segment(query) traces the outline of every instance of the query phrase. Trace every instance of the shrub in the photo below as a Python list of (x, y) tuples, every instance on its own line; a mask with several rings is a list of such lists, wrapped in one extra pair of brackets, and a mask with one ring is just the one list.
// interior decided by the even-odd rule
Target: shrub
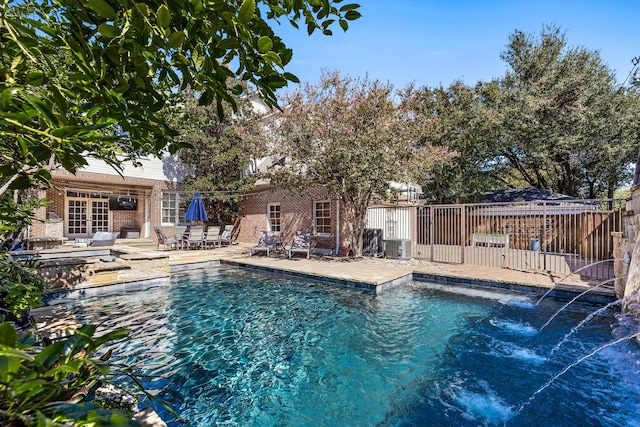
[(73, 335), (55, 343), (37, 344), (36, 336), (29, 332), (20, 334), (11, 323), (2, 323), (0, 327), (0, 425), (23, 426), (65, 425), (86, 426), (132, 426), (140, 424), (131, 419), (131, 414), (119, 409), (105, 408), (97, 402), (86, 401), (106, 379), (110, 371), (109, 365), (105, 363), (109, 353), (102, 359), (93, 358), (99, 348), (112, 340), (124, 338), (129, 332), (123, 328), (94, 338), (96, 326), (88, 325), (75, 330)]
[(8, 320), (16, 320), (20, 323), (25, 323), (29, 309), (41, 305), (45, 287), (44, 280), (38, 275), (33, 267), (13, 259), (5, 252), (0, 252), (0, 315), (4, 314)]

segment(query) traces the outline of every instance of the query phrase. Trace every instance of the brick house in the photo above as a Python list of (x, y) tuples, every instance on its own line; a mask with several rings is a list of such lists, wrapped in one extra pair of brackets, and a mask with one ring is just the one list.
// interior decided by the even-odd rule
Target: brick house
[(342, 245), (342, 236), (344, 232), (344, 225), (341, 221), (339, 209), (339, 201), (334, 197), (329, 196), (324, 186), (311, 189), (305, 194), (296, 194), (284, 189), (279, 189), (266, 185), (257, 185), (255, 189), (244, 197), (238, 231), (238, 242), (254, 243), (258, 240), (260, 231), (272, 231), (279, 235), (279, 240), (289, 243), (293, 240), (293, 236), (296, 231), (306, 231), (311, 232), (313, 249), (317, 253), (329, 253), (333, 252)]
[[(29, 232), (31, 238), (65, 238), (69, 240), (93, 236), (98, 231), (120, 232), (120, 238), (140, 237), (156, 240), (153, 225), (161, 225), (168, 235), (173, 235), (173, 227), (181, 222), (184, 215), (185, 196), (181, 182), (183, 174), (172, 156), (162, 160), (153, 158), (142, 161), (143, 167), (125, 166), (122, 177), (104, 162), (90, 159), (88, 165), (74, 175), (64, 170), (57, 170), (52, 173), (54, 188), (39, 191), (33, 196), (50, 200), (50, 206), (36, 210), (36, 217), (48, 221), (34, 222)], [(296, 230), (312, 231), (314, 248), (319, 252), (330, 252), (340, 245), (339, 203), (334, 197), (330, 197), (322, 186), (311, 190), (304, 195), (298, 195), (282, 189), (276, 189), (262, 181), (258, 181), (254, 189), (243, 196), (241, 216), (236, 223), (236, 241), (246, 243), (256, 243), (261, 230), (275, 231), (283, 241), (290, 242)]]
[[(342, 216), (339, 200), (333, 195), (329, 194), (325, 187), (320, 186), (307, 190), (305, 194), (297, 194), (284, 189), (275, 188), (269, 185), (268, 181), (259, 180), (251, 193), (245, 195), (243, 199), (241, 215), (238, 232), (238, 241), (250, 243), (254, 243), (258, 240), (260, 231), (271, 231), (279, 234), (279, 240), (289, 243), (293, 240), (293, 236), (296, 231), (307, 231), (311, 233), (312, 246), (314, 253), (339, 253), (340, 248), (349, 244), (344, 239), (348, 225)], [(421, 193), (420, 187), (411, 184), (391, 183), (392, 190), (398, 191), (398, 204), (413, 204)]]
[[(161, 225), (168, 235), (173, 235), (173, 227), (181, 222), (184, 216), (185, 196), (181, 182), (184, 172), (173, 157), (163, 159), (151, 158), (142, 161), (142, 167), (125, 167), (122, 177), (104, 162), (90, 159), (88, 166), (74, 175), (64, 170), (52, 172), (55, 189), (41, 190), (35, 197), (46, 198), (52, 202), (47, 208), (40, 208), (36, 213), (38, 218), (50, 220), (44, 223), (34, 222), (29, 233), (31, 237), (40, 238), (44, 237), (73, 239), (92, 236), (96, 231), (107, 231), (120, 233), (120, 238), (140, 237), (156, 240), (153, 225)], [(284, 189), (273, 188), (266, 180), (257, 180), (255, 187), (243, 197), (241, 215), (236, 224), (236, 241), (244, 243), (256, 243), (262, 230), (277, 232), (283, 242), (291, 243), (295, 231), (310, 231), (312, 236), (312, 245), (316, 253), (336, 253), (343, 244), (346, 223), (341, 216), (339, 200), (320, 186), (309, 190), (304, 194), (297, 194)], [(269, 162), (262, 158), (254, 172), (264, 169)], [(401, 196), (401, 201), (409, 201), (407, 196)]]
[[(28, 235), (34, 239), (70, 239), (91, 237), (98, 231), (118, 232), (121, 238), (134, 237), (157, 239), (152, 226), (161, 225), (168, 236), (173, 234), (173, 227), (181, 222), (184, 217), (185, 197), (190, 201), (190, 196), (183, 193), (182, 180), (186, 172), (175, 156), (169, 156), (163, 159), (152, 157), (140, 160), (142, 167), (135, 167), (131, 164), (125, 164), (122, 176), (103, 161), (88, 158), (88, 165), (74, 175), (62, 169), (52, 171), (53, 189), (35, 191), (32, 196), (38, 198), (45, 198), (52, 202), (47, 208), (36, 209), (35, 216), (45, 222), (35, 222), (30, 228)], [(267, 113), (269, 107), (255, 94), (250, 96), (249, 100), (258, 112)]]
[[(70, 240), (89, 237), (99, 231), (118, 232), (121, 238), (141, 237), (157, 240), (152, 226), (161, 225), (167, 235), (173, 235), (173, 227), (183, 221), (185, 204), (191, 197), (183, 193), (182, 179), (186, 171), (172, 155), (163, 159), (151, 158), (140, 160), (142, 166), (125, 165), (122, 176), (104, 162), (88, 158), (89, 165), (74, 175), (62, 169), (52, 171), (52, 182), (56, 188), (37, 191), (34, 197), (51, 200), (50, 206), (36, 210), (36, 217), (47, 221), (34, 223), (28, 232), (31, 238), (62, 238)], [(302, 195), (272, 187), (267, 180), (258, 179), (254, 188), (243, 196), (241, 215), (235, 225), (236, 242), (257, 243), (260, 230), (272, 231), (280, 235), (280, 240), (290, 243), (296, 230), (312, 232), (312, 245), (317, 253), (337, 252), (342, 245), (346, 224), (341, 217), (339, 201), (322, 187), (312, 188)], [(254, 159), (244, 170), (244, 174), (257, 175), (266, 171), (273, 165), (273, 158)], [(250, 99), (255, 110), (263, 114), (268, 114), (269, 110), (259, 97), (254, 95)], [(401, 196), (400, 200), (411, 201), (416, 195), (402, 195), (402, 183), (394, 186)]]
[(36, 191), (35, 197), (46, 198), (51, 202), (48, 207), (36, 210), (36, 218), (49, 220), (45, 222), (34, 222), (28, 234), (33, 238), (61, 237), (70, 239), (90, 237), (99, 231), (119, 232), (122, 239), (135, 237), (155, 239), (152, 226), (172, 227), (179, 222), (181, 215), (180, 206), (181, 184), (183, 173), (175, 158), (169, 157), (164, 159), (150, 158), (141, 160), (142, 167), (125, 166), (122, 176), (104, 162), (89, 158), (89, 164), (74, 175), (63, 169), (52, 171), (52, 182), (56, 188)]

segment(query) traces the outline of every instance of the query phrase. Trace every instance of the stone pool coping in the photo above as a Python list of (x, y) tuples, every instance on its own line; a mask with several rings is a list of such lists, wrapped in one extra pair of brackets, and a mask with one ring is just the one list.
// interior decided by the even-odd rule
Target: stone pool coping
[[(348, 258), (333, 256), (294, 257), (290, 260), (284, 253), (273, 256), (248, 256), (251, 245), (238, 244), (210, 250), (170, 251), (160, 251), (150, 245), (138, 247), (121, 244), (108, 249), (102, 248), (97, 252), (73, 248), (40, 251), (37, 255), (38, 259), (54, 258), (49, 262), (65, 263), (64, 256), (86, 261), (109, 254), (118, 259), (116, 263), (96, 263), (95, 272), (88, 281), (71, 286), (52, 289), (51, 297), (79, 292), (89, 294), (119, 291), (163, 283), (173, 275), (194, 270), (205, 270), (225, 264), (252, 268), (293, 277), (306, 277), (326, 283), (353, 288), (365, 292), (378, 294), (412, 280), (423, 280), (451, 286), (468, 286), (507, 289), (532, 295), (543, 295), (549, 291), (549, 296), (562, 299), (570, 299), (593, 287), (595, 283), (584, 280), (578, 275), (562, 275), (539, 271), (535, 272), (464, 264), (445, 264), (416, 259), (400, 260), (377, 258)], [(590, 291), (581, 299), (601, 303), (607, 303), (617, 299), (611, 286)], [(127, 265), (134, 265), (134, 269), (127, 269)]]
[[(351, 275), (339, 271), (335, 273), (311, 271), (303, 271), (282, 266), (275, 267), (251, 260), (227, 259), (220, 259), (171, 265), (170, 270), (171, 276), (227, 266), (251, 269), (292, 278), (305, 278), (327, 284), (350, 288), (375, 295), (378, 295), (413, 280), (435, 283), (445, 285), (508, 290), (535, 296), (546, 295), (555, 299), (570, 300), (589, 289), (589, 287), (558, 283), (551, 286), (544, 286), (499, 279), (490, 279), (466, 276), (452, 273), (420, 271), (387, 270), (381, 279), (375, 280), (370, 277), (358, 279), (358, 272), (353, 270)], [(89, 287), (52, 294), (52, 298), (63, 295), (72, 298), (82, 295), (84, 297), (147, 289), (152, 287), (169, 285), (170, 278), (166, 277), (93, 287)], [(617, 299), (612, 289), (602, 288), (591, 291), (580, 297), (580, 300), (600, 304), (607, 304)], [(370, 266), (362, 266), (368, 270)]]
[[(285, 256), (248, 256), (250, 245), (241, 244), (210, 251), (169, 251), (169, 258), (171, 273), (209, 267), (205, 264), (213, 260), (223, 264), (257, 268), (295, 277), (307, 277), (317, 280), (347, 286), (377, 294), (412, 279), (426, 280), (443, 284), (488, 287), (507, 289), (534, 295), (543, 295), (553, 288), (548, 295), (555, 298), (570, 299), (595, 286), (596, 283), (584, 280), (578, 275), (563, 275), (540, 271), (534, 272), (500, 268), (496, 268), (465, 264), (446, 264), (414, 259), (408, 260), (397, 260), (378, 258), (347, 258), (328, 256), (312, 256), (310, 260), (303, 257), (296, 257), (289, 259)], [(580, 299), (601, 303), (606, 303), (616, 300), (615, 292), (611, 286), (590, 291)]]
[[(329, 284), (342, 286), (377, 295), (401, 285), (411, 280), (425, 281), (454, 286), (468, 286), (509, 290), (536, 296), (546, 295), (558, 299), (572, 299), (594, 286), (588, 282), (578, 281), (573, 278), (500, 269), (490, 269), (474, 266), (473, 271), (461, 271), (466, 267), (417, 262), (408, 262), (373, 259), (345, 260), (337, 259), (295, 259), (264, 257), (236, 257), (231, 258), (223, 257), (214, 261), (198, 261), (172, 264), (170, 268), (172, 274), (210, 268), (217, 265), (249, 268), (290, 277), (307, 278)], [(581, 301), (605, 304), (617, 300), (613, 288), (599, 288), (582, 295)]]

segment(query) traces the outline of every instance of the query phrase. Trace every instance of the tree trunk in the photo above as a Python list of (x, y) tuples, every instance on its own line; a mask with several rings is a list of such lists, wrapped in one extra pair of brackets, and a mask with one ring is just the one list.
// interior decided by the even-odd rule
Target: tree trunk
[(356, 196), (342, 195), (341, 199), (344, 224), (346, 227), (347, 232), (343, 241), (347, 240), (350, 245), (352, 254), (357, 257), (362, 256), (363, 237), (365, 226), (365, 221), (368, 207), (371, 197), (369, 194), (361, 194)]
[(534, 186), (538, 186), (539, 184), (533, 176), (529, 172), (526, 165), (521, 161), (516, 153), (514, 153), (512, 149), (507, 149), (502, 153), (510, 162), (512, 167), (520, 173), (522, 177), (529, 185)]
[(588, 182), (589, 186), (589, 193), (588, 198), (590, 199), (594, 199), (595, 197), (595, 181), (590, 181)]

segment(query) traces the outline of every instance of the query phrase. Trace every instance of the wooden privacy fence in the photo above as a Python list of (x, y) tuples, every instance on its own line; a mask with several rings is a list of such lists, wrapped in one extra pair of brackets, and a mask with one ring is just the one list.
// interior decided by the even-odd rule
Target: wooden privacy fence
[(546, 201), (483, 204), (369, 207), (366, 228), (381, 229), (383, 240), (403, 239), (411, 241), (411, 256), (436, 262), (465, 263), (483, 266), (569, 273), (574, 272), (591, 278), (604, 279), (613, 279), (613, 243), (612, 232), (622, 231), (622, 217), (626, 201), (615, 199), (602, 200)]

